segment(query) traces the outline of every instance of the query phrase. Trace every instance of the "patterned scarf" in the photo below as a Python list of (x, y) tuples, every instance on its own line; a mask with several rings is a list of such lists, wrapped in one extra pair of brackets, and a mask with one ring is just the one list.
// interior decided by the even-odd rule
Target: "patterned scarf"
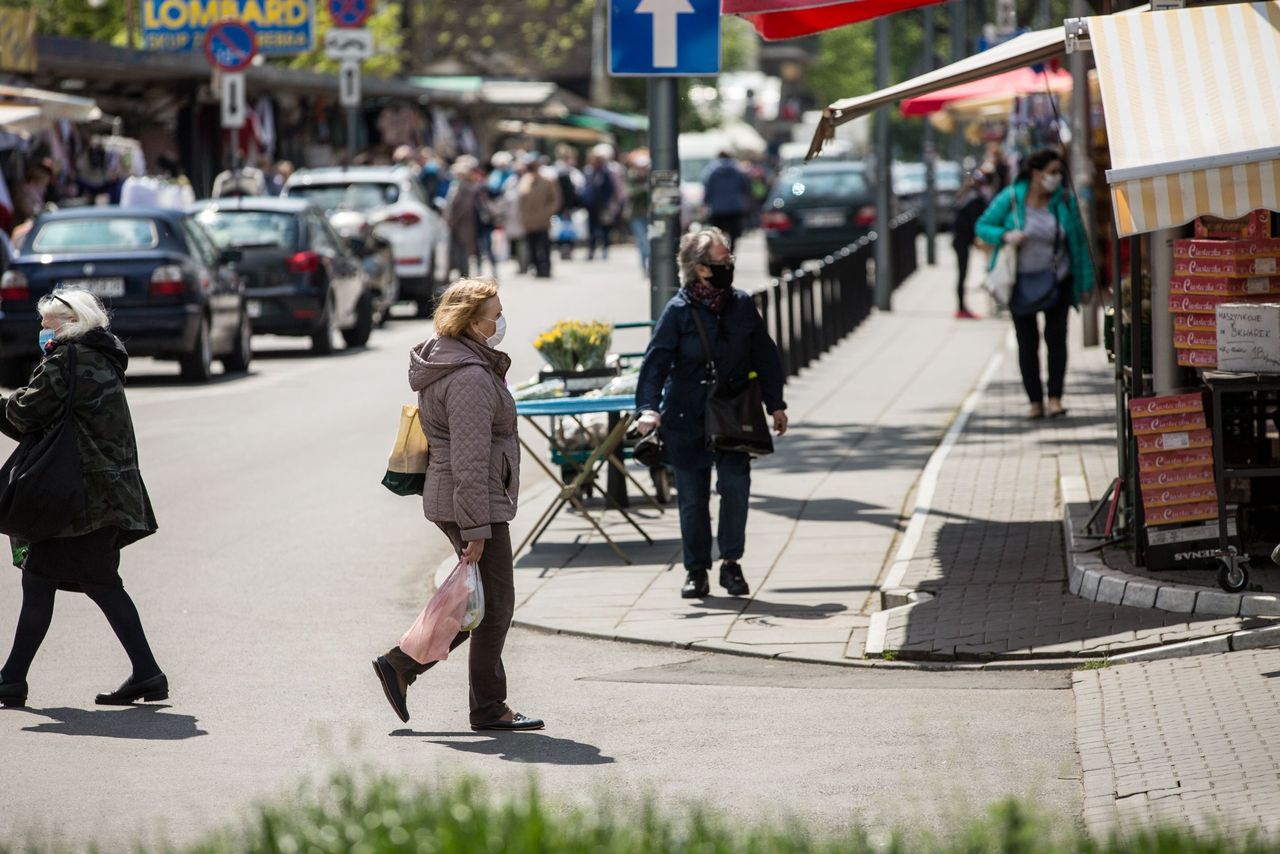
[(731, 288), (717, 288), (708, 282), (697, 281), (685, 284), (684, 289), (691, 300), (706, 307), (713, 313), (718, 315), (723, 311), (729, 296), (732, 292)]

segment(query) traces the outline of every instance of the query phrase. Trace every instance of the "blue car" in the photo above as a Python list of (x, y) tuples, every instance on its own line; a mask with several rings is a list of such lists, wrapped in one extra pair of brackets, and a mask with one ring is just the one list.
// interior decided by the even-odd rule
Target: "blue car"
[(60, 287), (80, 286), (100, 297), (112, 317), (112, 328), (133, 355), (178, 360), (185, 380), (208, 381), (216, 358), (228, 372), (247, 372), (251, 358), (251, 326), (245, 303), (244, 286), (235, 268), (239, 252), (218, 249), (208, 232), (193, 215), (180, 211), (139, 208), (96, 207), (63, 210), (39, 216), (0, 281), (0, 382), (11, 387), (24, 384), (39, 354), (36, 342), (39, 326), (36, 304), (41, 297)]

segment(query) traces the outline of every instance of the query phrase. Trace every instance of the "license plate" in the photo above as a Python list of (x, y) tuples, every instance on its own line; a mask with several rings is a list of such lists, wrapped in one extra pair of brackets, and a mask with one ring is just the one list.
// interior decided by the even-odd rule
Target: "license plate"
[(260, 318), (262, 315), (262, 305), (260, 300), (250, 300), (246, 302), (246, 312), (249, 318), (254, 319)]
[(92, 294), (101, 298), (116, 298), (125, 296), (125, 279), (121, 277), (112, 277), (109, 278), (77, 279), (65, 280), (59, 283), (60, 287), (70, 287), (83, 288)]
[(804, 222), (806, 226), (816, 228), (822, 228), (837, 227), (845, 224), (845, 215), (839, 211), (812, 212), (804, 216)]

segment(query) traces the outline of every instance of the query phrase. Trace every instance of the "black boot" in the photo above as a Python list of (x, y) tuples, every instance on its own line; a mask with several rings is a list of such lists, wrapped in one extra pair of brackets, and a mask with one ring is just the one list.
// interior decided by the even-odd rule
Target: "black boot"
[(28, 693), (28, 686), (26, 681), (18, 682), (0, 683), (0, 706), (7, 707), (25, 707)]
[(743, 575), (740, 565), (735, 561), (726, 560), (722, 563), (720, 571), (720, 585), (725, 588), (728, 594), (732, 596), (743, 596), (749, 594), (749, 586)]
[(167, 678), (163, 672), (146, 679), (135, 682), (132, 677), (114, 692), (98, 694), (95, 701), (98, 705), (131, 705), (140, 699), (146, 701), (161, 701), (168, 698), (168, 687)]
[(702, 598), (708, 596), (710, 592), (710, 587), (707, 570), (694, 570), (688, 572), (686, 581), (681, 592), (682, 598), (687, 599)]

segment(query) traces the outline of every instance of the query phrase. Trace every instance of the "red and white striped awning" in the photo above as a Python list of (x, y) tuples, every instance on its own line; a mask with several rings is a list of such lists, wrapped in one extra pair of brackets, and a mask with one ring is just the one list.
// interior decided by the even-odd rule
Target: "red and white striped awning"
[(1175, 10), (1088, 18), (1088, 28), (1098, 69), (1112, 163), (1107, 175), (1113, 197), (1118, 231), (1123, 236), (1175, 227), (1205, 213), (1231, 219), (1257, 209), (1280, 209), (1280, 0), (1197, 7)]

